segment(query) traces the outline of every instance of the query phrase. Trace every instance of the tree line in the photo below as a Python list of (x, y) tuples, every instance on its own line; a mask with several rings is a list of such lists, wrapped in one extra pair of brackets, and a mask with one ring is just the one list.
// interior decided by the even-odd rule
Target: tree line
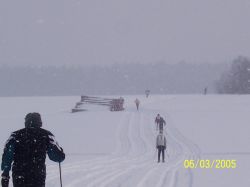
[(226, 69), (226, 64), (210, 64), (206, 63), (200, 64), (191, 64), (183, 62), (176, 64), (169, 64), (161, 62), (163, 63), (143, 64), (125, 64), (117, 64), (106, 66), (59, 66), (16, 66), (12, 67), (4, 65), (0, 66), (0, 96), (25, 96), (68, 95), (79, 95), (83, 94), (102, 95), (142, 94), (143, 94), (146, 89), (150, 90), (152, 94), (201, 94), (206, 86), (208, 89), (208, 93), (215, 93), (218, 87), (220, 91), (223, 90), (220, 83), (215, 84), (224, 70)]
[(250, 92), (250, 62), (249, 58), (241, 56), (237, 57), (239, 58), (234, 59), (230, 65), (222, 74), (220, 78), (217, 82), (216, 85), (216, 89), (218, 93), (223, 94), (249, 94)]

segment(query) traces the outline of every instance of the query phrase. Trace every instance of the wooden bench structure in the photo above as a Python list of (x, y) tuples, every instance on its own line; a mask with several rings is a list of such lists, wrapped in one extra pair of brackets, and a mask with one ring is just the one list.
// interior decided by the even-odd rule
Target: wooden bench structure
[(88, 109), (84, 109), (83, 110), (82, 105), (86, 104), (90, 104), (104, 106), (108, 107), (110, 111), (120, 111), (124, 110), (124, 106), (123, 108), (124, 103), (124, 99), (121, 97), (117, 99), (107, 98), (96, 97), (86, 96), (81, 96), (81, 101), (76, 103), (75, 107), (72, 110), (72, 112), (86, 111)]

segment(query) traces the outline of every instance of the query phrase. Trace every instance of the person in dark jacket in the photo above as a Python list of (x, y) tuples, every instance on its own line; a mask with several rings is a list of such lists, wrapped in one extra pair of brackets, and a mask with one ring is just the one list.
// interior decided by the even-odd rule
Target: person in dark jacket
[(50, 132), (42, 128), (42, 122), (41, 117), (39, 113), (28, 113), (25, 118), (25, 128), (19, 130), (12, 133), (9, 139), (7, 140), (2, 157), (1, 171), (3, 170), (1, 184), (2, 182), (2, 187), (8, 187), (9, 181), (9, 172), (12, 167), (12, 171), (13, 187), (45, 187), (46, 171), (45, 161), (46, 159), (46, 152), (48, 155), (50, 160), (57, 162), (61, 162), (65, 159), (65, 155), (62, 148), (58, 144), (55, 139), (54, 135)]
[(159, 115), (161, 114), (157, 114), (156, 119), (155, 117), (156, 129), (156, 130), (160, 129), (158, 130), (163, 131), (163, 128), (166, 124), (165, 120)]
[(139, 110), (139, 106), (140, 102), (138, 98), (136, 98), (135, 102), (137, 110)]

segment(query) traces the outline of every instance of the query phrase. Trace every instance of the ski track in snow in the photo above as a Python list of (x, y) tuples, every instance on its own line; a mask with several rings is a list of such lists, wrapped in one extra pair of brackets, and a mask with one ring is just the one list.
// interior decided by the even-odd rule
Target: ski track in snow
[[(117, 143), (115, 151), (109, 155), (100, 156), (96, 158), (83, 160), (78, 162), (74, 162), (62, 165), (62, 170), (63, 186), (68, 187), (78, 187), (82, 186), (91, 187), (129, 187), (133, 186), (140, 187), (178, 187), (179, 185), (180, 177), (184, 176), (187, 178), (181, 180), (184, 184), (181, 185), (191, 187), (193, 182), (191, 170), (185, 170), (186, 174), (184, 175), (180, 175), (180, 171), (183, 167), (183, 159), (198, 159), (200, 154), (199, 149), (195, 144), (188, 140), (174, 127), (174, 123), (170, 113), (168, 116), (166, 129), (167, 145), (166, 163), (157, 163), (157, 154), (155, 146), (156, 132), (154, 123), (155, 113), (161, 113), (161, 111), (151, 110), (146, 110), (144, 111), (125, 111), (120, 121), (116, 138)], [(54, 166), (48, 166), (48, 176), (46, 182), (46, 186), (50, 187), (59, 186), (59, 182), (58, 167)]]

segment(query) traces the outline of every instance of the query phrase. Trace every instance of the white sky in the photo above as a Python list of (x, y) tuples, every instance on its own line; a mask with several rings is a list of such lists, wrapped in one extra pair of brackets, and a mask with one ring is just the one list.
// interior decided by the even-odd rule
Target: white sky
[(136, 62), (145, 63), (161, 61), (172, 63), (183, 61), (200, 63), (201, 62), (209, 62), (216, 63), (231, 60), (239, 55), (250, 56), (250, 27), (249, 23), (250, 13), (250, 0), (122, 0), (17, 0), (0, 0), (0, 64), (18, 65), (23, 64), (37, 65), (86, 64), (108, 64), (128, 62)]

